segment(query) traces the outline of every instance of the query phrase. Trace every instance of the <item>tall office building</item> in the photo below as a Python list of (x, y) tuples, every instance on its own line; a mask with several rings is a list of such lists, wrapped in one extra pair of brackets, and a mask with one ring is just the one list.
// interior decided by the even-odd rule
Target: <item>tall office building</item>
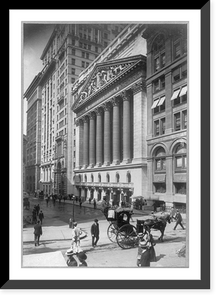
[(143, 198), (150, 209), (154, 206), (179, 207), (186, 205), (187, 175), (187, 24), (158, 24), (129, 24), (119, 35), (100, 55), (89, 67), (80, 74), (79, 78), (73, 85), (73, 104), (72, 109), (75, 115), (76, 125), (77, 143), (75, 151), (76, 158), (74, 183), (77, 189), (77, 195), (85, 199), (96, 198), (98, 201), (104, 199), (118, 205), (122, 203), (130, 205), (131, 198)]
[(25, 185), (23, 184), (23, 188), (28, 192), (33, 193), (40, 189), (40, 175), (41, 153), (41, 118), (42, 114), (41, 109), (42, 104), (41, 95), (41, 88), (39, 85), (41, 74), (39, 73), (33, 80), (24, 94), (24, 98), (26, 98), (27, 102), (27, 128), (26, 143), (23, 142), (23, 151), (25, 151), (25, 144), (26, 146), (26, 156), (25, 179)]
[(126, 25), (116, 24), (82, 24), (60, 24), (56, 25), (52, 34), (49, 39), (47, 44), (42, 52), (41, 59), (43, 63), (43, 67), (38, 84), (41, 89), (42, 108), (41, 122), (42, 120), (41, 135), (41, 163), (40, 167), (41, 171), (40, 186), (40, 190), (43, 190), (45, 194), (60, 194), (65, 195), (74, 193), (73, 178), (73, 171), (75, 167), (76, 141), (75, 116), (71, 110), (72, 102), (71, 87), (80, 74), (101, 52), (108, 44)]

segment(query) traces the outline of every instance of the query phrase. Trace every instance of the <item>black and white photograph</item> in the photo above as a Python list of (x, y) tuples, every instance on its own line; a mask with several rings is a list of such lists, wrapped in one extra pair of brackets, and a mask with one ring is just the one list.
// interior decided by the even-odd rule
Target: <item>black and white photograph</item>
[(35, 23), (23, 22), (24, 101), (23, 134), (23, 248), (22, 267), (55, 267), (160, 268), (188, 268), (188, 98), (188, 22), (102, 23), (81, 22), (55, 23)]
[(209, 1), (204, 7), (202, 3), (198, 8), (169, 9), (44, 9), (10, 10), (10, 130), (9, 279), (2, 289), (43, 289), (105, 290), (199, 289), (210, 289), (210, 231), (209, 140), (209, 20)]

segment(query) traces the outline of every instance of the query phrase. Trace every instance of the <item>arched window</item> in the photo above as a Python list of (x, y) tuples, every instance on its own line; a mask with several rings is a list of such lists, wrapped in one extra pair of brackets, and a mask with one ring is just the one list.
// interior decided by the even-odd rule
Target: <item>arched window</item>
[(106, 177), (107, 182), (110, 182), (110, 176), (107, 172)]
[(187, 167), (187, 157), (186, 144), (184, 143), (180, 143), (175, 147), (174, 156), (174, 160), (175, 172), (185, 172)]
[(156, 72), (165, 66), (165, 38), (163, 34), (159, 34), (155, 39), (153, 43), (152, 49), (154, 66), (154, 72)]
[(130, 183), (131, 181), (131, 175), (129, 171), (127, 173), (127, 183)]
[(166, 162), (165, 151), (163, 147), (159, 147), (155, 152), (154, 163), (155, 161), (155, 172), (166, 172)]
[(116, 173), (116, 182), (119, 183), (120, 179), (119, 173)]

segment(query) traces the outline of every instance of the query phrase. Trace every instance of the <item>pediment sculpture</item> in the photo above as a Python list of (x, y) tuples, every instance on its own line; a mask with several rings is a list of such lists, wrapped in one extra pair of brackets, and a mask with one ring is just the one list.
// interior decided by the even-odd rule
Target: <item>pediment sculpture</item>
[(119, 75), (123, 70), (131, 65), (131, 63), (123, 63), (125, 64), (120, 64), (112, 66), (102, 67), (98, 68), (94, 74), (92, 74), (91, 78), (88, 83), (85, 84), (85, 87), (81, 93), (80, 91), (79, 100), (78, 104), (79, 103), (83, 102), (84, 100), (99, 90), (107, 83), (111, 80)]

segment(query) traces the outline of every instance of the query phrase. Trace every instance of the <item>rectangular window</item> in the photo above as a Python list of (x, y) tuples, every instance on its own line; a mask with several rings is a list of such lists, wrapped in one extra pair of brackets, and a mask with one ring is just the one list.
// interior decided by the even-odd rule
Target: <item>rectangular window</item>
[(180, 80), (180, 69), (178, 68), (179, 69), (175, 69), (172, 74), (173, 82), (175, 82), (179, 80)]
[(174, 116), (174, 130), (176, 131), (181, 130), (181, 126), (180, 113), (176, 113)]
[(159, 70), (160, 68), (160, 59), (158, 56), (156, 59), (155, 57), (154, 64), (154, 68), (155, 72)]
[(179, 41), (175, 43), (174, 46), (174, 57), (175, 59), (180, 57), (181, 55), (181, 48), (180, 41)]
[(164, 52), (161, 56), (161, 67), (162, 69), (165, 65), (165, 54)]
[(163, 118), (160, 120), (161, 124), (161, 133), (162, 135), (165, 134), (165, 118)]
[(187, 129), (187, 110), (186, 110), (182, 112), (182, 119), (183, 127), (182, 125), (183, 129)]
[(154, 183), (155, 194), (156, 193), (166, 193), (166, 184), (164, 183)]
[(181, 194), (186, 195), (186, 183), (174, 183), (175, 189), (175, 193), (177, 194)]
[(160, 124), (159, 120), (158, 120), (154, 122), (154, 135), (156, 136), (160, 135)]

